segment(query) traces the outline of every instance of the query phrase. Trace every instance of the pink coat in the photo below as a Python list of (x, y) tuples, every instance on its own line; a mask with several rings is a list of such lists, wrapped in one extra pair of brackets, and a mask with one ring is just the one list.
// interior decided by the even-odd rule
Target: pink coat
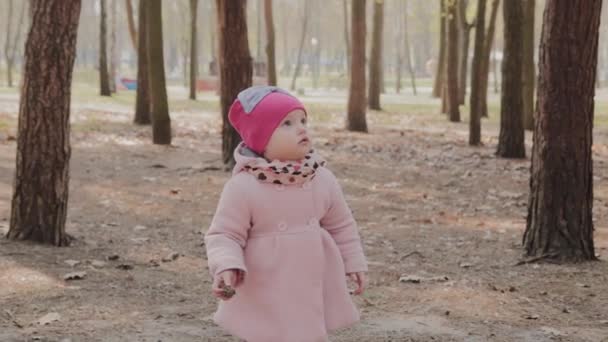
[(367, 271), (367, 265), (356, 224), (343, 196), (341, 188), (331, 171), (321, 166), (314, 179), (302, 185), (279, 185), (259, 182), (252, 174), (239, 171), (249, 158), (235, 153), (237, 161), (232, 177), (225, 185), (214, 218), (205, 237), (209, 268), (212, 275), (228, 269), (240, 269), (246, 271), (245, 282), (236, 289), (236, 295), (228, 301), (221, 301), (214, 317), (215, 322), (234, 335), (251, 342), (302, 342), (323, 341), (329, 331), (348, 326), (359, 320), (359, 314), (348, 292), (345, 273)]

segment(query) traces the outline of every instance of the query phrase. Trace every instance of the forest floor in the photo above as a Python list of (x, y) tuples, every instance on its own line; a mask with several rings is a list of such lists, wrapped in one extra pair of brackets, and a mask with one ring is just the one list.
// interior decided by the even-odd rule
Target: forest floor
[[(498, 132), (495, 96), (491, 103), (491, 118), (483, 121), (483, 147), (468, 147), (466, 116), (462, 123), (450, 123), (438, 113), (438, 101), (424, 95), (386, 95), (384, 112), (368, 112), (370, 134), (347, 133), (343, 128), (345, 94), (304, 96), (310, 111), (314, 143), (341, 181), (360, 228), (370, 266), (370, 285), (364, 295), (354, 298), (362, 312), (362, 323), (331, 335), (331, 341), (608, 341), (608, 127), (596, 127), (594, 141), (595, 245), (600, 261), (574, 265), (536, 264), (515, 265), (522, 259), (521, 241), (527, 210), (531, 136), (526, 132), (528, 159), (506, 160), (494, 157)], [(229, 178), (220, 161), (219, 117), (216, 97), (206, 93), (200, 101), (174, 100), (172, 104), (173, 145), (169, 147), (151, 145), (151, 128), (132, 125), (133, 94), (103, 100), (85, 91), (75, 91), (72, 109), (72, 152), (67, 232), (77, 238), (71, 247), (57, 248), (0, 239), (0, 341), (236, 341), (211, 322), (217, 301), (212, 297), (202, 242), (224, 182)], [(8, 231), (15, 154), (18, 96), (5, 88), (0, 93), (0, 235)], [(64, 280), (65, 275), (71, 274), (82, 279)], [(170, 94), (185, 97), (185, 91)]]

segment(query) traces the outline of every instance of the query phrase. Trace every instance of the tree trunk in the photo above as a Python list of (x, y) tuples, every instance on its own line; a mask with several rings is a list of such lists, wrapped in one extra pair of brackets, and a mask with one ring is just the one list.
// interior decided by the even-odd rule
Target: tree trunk
[(464, 105), (465, 101), (467, 85), (468, 62), (470, 39), (470, 32), (474, 25), (468, 22), (466, 18), (466, 13), (468, 4), (468, 0), (460, 0), (458, 4), (459, 32), (460, 51), (459, 58), (459, 68), (458, 72), (459, 86), (459, 104)]
[(502, 67), (502, 82), (501, 113), (500, 132), (498, 145), (496, 154), (500, 157), (509, 158), (525, 158), (525, 153), (523, 119), (522, 67), (523, 57), (523, 9), (521, 1), (504, 1), (503, 6), (504, 28), (504, 45)]
[(458, 46), (458, 36), (459, 32), (457, 18), (457, 14), (458, 0), (454, 0), (449, 4), (447, 5), (448, 15), (447, 23), (448, 27), (447, 58), (446, 79), (447, 77), (447, 96), (448, 114), (450, 122), (460, 122), (459, 102), (458, 79)]
[(171, 131), (171, 122), (169, 112), (167, 97), (164, 66), (163, 45), (162, 14), (161, 0), (146, 0), (146, 5), (147, 17), (146, 24), (148, 48), (147, 54), (148, 62), (148, 72), (152, 114), (153, 143), (156, 144), (170, 145), (172, 136)]
[(197, 31), (196, 26), (197, 24), (198, 0), (190, 0), (191, 29), (190, 42), (190, 99), (196, 100), (196, 87), (198, 66), (197, 37)]
[(137, 79), (136, 102), (134, 121), (137, 124), (146, 125), (151, 123), (151, 104), (149, 79), (148, 70), (148, 60), (147, 53), (148, 49), (147, 38), (147, 19), (146, 0), (139, 0), (138, 31), (138, 50), (138, 62)]
[[(397, 29), (394, 36), (395, 40), (395, 49), (396, 78), (396, 82), (395, 86), (397, 95), (401, 92), (402, 82), (402, 63), (403, 59), (402, 54), (402, 48), (403, 22), (400, 15), (395, 16), (396, 23), (394, 22), (393, 24)], [(401, 1), (396, 4), (397, 8), (394, 8), (395, 13), (404, 13), (403, 2)]]
[(267, 40), (266, 51), (268, 63), (267, 62), (268, 74), (268, 85), (275, 86), (277, 85), (276, 65), (275, 54), (275, 35), (273, 15), (272, 0), (264, 0), (265, 22)]
[(7, 238), (17, 240), (29, 240), (61, 246), (69, 245), (70, 239), (65, 230), (68, 203), (70, 147), (70, 127), (69, 123), (72, 73), (75, 56), (78, 25), (81, 4), (79, 0), (48, 0), (31, 2), (32, 21), (25, 47), (24, 81), (21, 89), (15, 175), (12, 201), (10, 227)]
[(534, 109), (534, 92), (535, 74), (534, 53), (535, 49), (534, 44), (534, 27), (535, 5), (535, 0), (525, 0), (524, 5), (524, 29), (523, 64), (523, 105), (524, 127), (527, 130), (534, 130), (534, 121), (533, 117)]
[(367, 132), (366, 113), (366, 96), (365, 92), (366, 88), (365, 65), (365, 45), (366, 25), (365, 21), (366, 15), (366, 0), (352, 0), (351, 21), (351, 29), (352, 47), (351, 54), (352, 58), (351, 65), (351, 73), (349, 87), (348, 111), (346, 129), (350, 131)]
[(344, 25), (344, 32), (346, 55), (347, 66), (347, 70), (346, 74), (349, 78), (350, 76), (351, 64), (351, 49), (349, 36), (348, 23), (348, 4), (347, 0), (343, 0)]
[(111, 0), (111, 19), (110, 24), (111, 28), (110, 39), (110, 66), (109, 85), (111, 93), (116, 93), (116, 88), (117, 66), (118, 60), (116, 43), (117, 45), (116, 36), (116, 21), (117, 13), (116, 2), (119, 0)]
[(261, 25), (262, 19), (261, 21), (262, 15), (262, 1), (264, 0), (256, 0), (256, 19), (257, 23), (256, 32), (256, 61), (261, 63), (262, 59), (262, 42)]
[(404, 29), (404, 54), (406, 58), (406, 63), (410, 74), (412, 90), (414, 95), (417, 95), (416, 82), (416, 75), (415, 71), (413, 67), (412, 58), (410, 48), (408, 26), (408, 4), (407, 0), (403, 0), (403, 5), (405, 10), (403, 12), (404, 17), (403, 21)]
[(100, 96), (111, 96), (109, 84), (109, 77), (107, 61), (107, 56), (106, 45), (107, 40), (106, 27), (106, 0), (100, 0), (100, 34), (99, 57), (99, 68), (100, 90)]
[(487, 104), (487, 97), (489, 76), (490, 58), (490, 54), (492, 50), (495, 26), (500, 0), (493, 0), (491, 7), (491, 14), (487, 32), (485, 35), (484, 54), (482, 61), (482, 67), (480, 87), (481, 90), (479, 98), (480, 102), (479, 107), (483, 117), (488, 117)]
[(298, 51), (297, 59), (294, 73), (292, 79), (290, 88), (293, 92), (296, 87), (296, 80), (299, 75), (301, 67), (301, 57), (305, 40), (306, 38), (307, 28), (309, 13), (308, 14), (309, 1), (304, 1), (304, 7), (303, 22), (301, 36)]
[[(133, 45), (134, 50), (138, 52), (138, 43), (137, 36), (138, 34), (136, 29), (134, 20), (133, 15), (133, 7), (131, 1), (132, 0), (125, 0), (126, 6), (128, 25), (131, 41)], [(142, 14), (140, 10), (139, 15), (140, 17)], [(141, 22), (141, 18), (139, 21)]]
[(439, 54), (437, 64), (432, 96), (436, 98), (440, 98), (443, 92), (443, 88), (445, 69), (446, 50), (445, 48), (446, 42), (445, 35), (446, 29), (446, 25), (445, 0), (440, 0), (440, 18), (439, 41)]
[(380, 100), (382, 65), (382, 51), (383, 33), (384, 1), (374, 1), (373, 26), (372, 41), (369, 72), (369, 94), (368, 92), (369, 100), (369, 108), (375, 110), (381, 110)]
[(252, 82), (252, 59), (250, 55), (247, 32), (246, 1), (216, 0), (219, 43), (220, 85), (221, 92), (220, 97), (222, 113), (222, 152), (224, 164), (230, 166), (234, 165), (233, 153), (241, 138), (229, 122), (228, 117), (229, 109), (239, 92), (251, 86)]
[(571, 0), (547, 2), (544, 14), (539, 59), (538, 107), (536, 113), (527, 224), (522, 242), (528, 256), (575, 262), (586, 260), (595, 260), (593, 237), (594, 226), (592, 217), (593, 197), (592, 134), (595, 93), (594, 84), (597, 67), (598, 34), (602, 1)]
[(478, 0), (475, 27), (475, 35), (474, 52), (472, 64), (471, 77), (470, 113), (469, 132), (469, 145), (476, 146), (481, 144), (481, 123), (480, 125), (481, 113), (479, 104), (480, 102), (479, 97), (483, 95), (480, 85), (482, 77), (483, 57), (485, 28), (486, 0)]

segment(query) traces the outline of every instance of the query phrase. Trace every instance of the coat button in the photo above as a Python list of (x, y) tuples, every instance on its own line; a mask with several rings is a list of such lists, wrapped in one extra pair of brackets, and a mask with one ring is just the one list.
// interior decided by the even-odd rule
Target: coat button
[(278, 230), (282, 232), (286, 231), (287, 229), (287, 224), (284, 222), (280, 222), (278, 225)]
[(308, 221), (308, 226), (313, 227), (317, 226), (318, 222), (316, 218), (310, 218)]
[(278, 191), (283, 191), (285, 188), (286, 187), (282, 184), (277, 184), (276, 186), (275, 184), (275, 189)]
[(311, 187), (309, 180), (308, 182), (306, 182), (302, 185), (302, 189), (307, 190), (309, 190)]

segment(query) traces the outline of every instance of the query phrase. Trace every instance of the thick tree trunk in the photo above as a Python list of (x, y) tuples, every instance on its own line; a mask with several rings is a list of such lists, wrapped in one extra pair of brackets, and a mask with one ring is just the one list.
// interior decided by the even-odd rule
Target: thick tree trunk
[(504, 45), (502, 67), (502, 82), (501, 113), (500, 132), (498, 145), (496, 154), (500, 157), (509, 158), (525, 158), (523, 118), (522, 68), (523, 56), (523, 7), (521, 1), (503, 1), (504, 27)]
[(440, 0), (440, 18), (439, 41), (439, 54), (437, 63), (434, 83), (432, 96), (436, 98), (441, 97), (443, 92), (445, 71), (446, 47), (446, 41), (445, 37), (446, 27), (446, 11), (445, 0)]
[(534, 61), (534, 53), (535, 49), (534, 42), (534, 30), (535, 0), (524, 0), (524, 28), (523, 64), (523, 105), (524, 127), (527, 130), (534, 130), (534, 121), (533, 117), (534, 109), (535, 66)]
[(372, 41), (369, 74), (369, 92), (368, 94), (369, 108), (375, 110), (381, 110), (380, 99), (382, 75), (382, 52), (384, 12), (384, 1), (374, 1), (373, 26)]
[(268, 78), (268, 84), (272, 86), (276, 86), (277, 84), (276, 66), (275, 51), (275, 35), (273, 13), (272, 4), (272, 0), (264, 0), (265, 22), (267, 42), (266, 49), (267, 58)]
[[(131, 40), (133, 47), (135, 51), (138, 51), (138, 40), (137, 38), (138, 34), (136, 29), (134, 20), (133, 15), (133, 7), (131, 1), (132, 0), (125, 0), (126, 8), (126, 12), (128, 23), (128, 27)], [(139, 15), (140, 17), (142, 14), (140, 10)], [(139, 21), (141, 22), (141, 18)]]
[(107, 40), (106, 17), (106, 0), (100, 0), (100, 34), (99, 57), (99, 68), (100, 90), (100, 96), (111, 96), (111, 93), (109, 85), (109, 78), (107, 58), (106, 44)]
[(413, 66), (412, 59), (412, 55), (410, 49), (409, 35), (408, 26), (408, 0), (403, 0), (403, 5), (405, 10), (403, 12), (404, 20), (403, 18), (404, 32), (404, 53), (406, 60), (406, 64), (408, 68), (410, 75), (412, 90), (414, 95), (417, 95), (416, 82), (416, 73)]
[(468, 4), (468, 0), (459, 0), (458, 5), (459, 39), (460, 44), (459, 65), (458, 75), (459, 85), (459, 104), (464, 105), (465, 101), (467, 85), (468, 62), (470, 39), (470, 32), (474, 25), (469, 23), (466, 18), (466, 13)]
[(303, 21), (302, 28), (297, 57), (296, 64), (291, 83), (290, 88), (293, 92), (296, 88), (296, 80), (299, 75), (301, 67), (301, 61), (302, 53), (306, 37), (309, 15), (309, 1), (305, 1), (303, 4), (304, 6)]
[(251, 86), (252, 82), (252, 59), (250, 55), (247, 33), (246, 6), (246, 1), (216, 0), (219, 42), (219, 52), (221, 93), (220, 97), (222, 113), (222, 143), (223, 160), (226, 165), (230, 166), (234, 164), (233, 153), (241, 138), (229, 122), (228, 117), (229, 108), (239, 92)]
[(352, 0), (351, 25), (352, 48), (351, 53), (352, 58), (351, 65), (351, 73), (349, 87), (348, 113), (347, 118), (346, 129), (350, 131), (367, 132), (366, 113), (366, 94), (365, 59), (365, 45), (366, 25), (365, 21), (366, 15), (366, 0)]
[(190, 0), (191, 31), (190, 38), (190, 99), (196, 100), (196, 87), (198, 66), (197, 37), (197, 20), (198, 4), (198, 0)]
[(15, 176), (12, 201), (10, 227), (7, 238), (18, 240), (29, 240), (61, 246), (69, 245), (70, 239), (65, 232), (68, 201), (70, 148), (70, 109), (72, 73), (76, 50), (77, 31), (81, 4), (80, 0), (48, 0), (32, 2), (32, 22), (25, 47), (24, 79), (22, 83), (19, 116)]
[(137, 86), (136, 95), (136, 103), (134, 121), (137, 124), (146, 125), (151, 123), (151, 104), (149, 80), (148, 69), (148, 60), (147, 53), (148, 49), (147, 38), (147, 19), (146, 0), (139, 0), (138, 33), (138, 49), (137, 47), (138, 55)]
[(480, 103), (479, 97), (484, 95), (481, 91), (480, 85), (482, 77), (482, 63), (484, 47), (486, 0), (478, 0), (475, 27), (475, 35), (474, 52), (472, 64), (471, 77), (470, 114), (469, 131), (469, 145), (476, 146), (481, 144), (481, 125), (480, 121), (482, 112), (481, 114), (479, 103)]
[(592, 217), (593, 195), (592, 134), (595, 92), (594, 85), (597, 67), (598, 34), (602, 1), (571, 0), (547, 2), (544, 14), (540, 48), (539, 63), (538, 105), (536, 113), (527, 224), (523, 239), (523, 243), (528, 256), (575, 262), (595, 259), (593, 237), (594, 226)]
[(453, 2), (447, 6), (448, 14), (447, 24), (448, 30), (446, 77), (447, 82), (446, 86), (447, 94), (448, 116), (451, 122), (460, 122), (459, 102), (458, 79), (458, 46), (458, 39), (459, 32), (457, 18), (457, 14), (458, 0), (453, 0)]
[(488, 117), (487, 102), (487, 97), (489, 77), (490, 58), (490, 54), (492, 50), (494, 34), (495, 33), (496, 21), (500, 0), (493, 0), (491, 6), (491, 14), (488, 29), (485, 35), (484, 54), (482, 61), (482, 67), (480, 87), (481, 91), (479, 98), (480, 102), (479, 105), (479, 109), (482, 113), (482, 117)]
[(344, 32), (346, 56), (347, 68), (346, 74), (350, 77), (351, 63), (351, 48), (350, 43), (348, 25), (349, 27), (348, 14), (348, 0), (343, 0), (344, 25)]
[(148, 51), (147, 55), (148, 59), (148, 72), (150, 92), (152, 103), (152, 120), (153, 142), (155, 144), (170, 145), (172, 137), (171, 130), (171, 122), (169, 112), (166, 89), (163, 48), (162, 9), (161, 4), (161, 0), (146, 0), (147, 20), (147, 33)]

